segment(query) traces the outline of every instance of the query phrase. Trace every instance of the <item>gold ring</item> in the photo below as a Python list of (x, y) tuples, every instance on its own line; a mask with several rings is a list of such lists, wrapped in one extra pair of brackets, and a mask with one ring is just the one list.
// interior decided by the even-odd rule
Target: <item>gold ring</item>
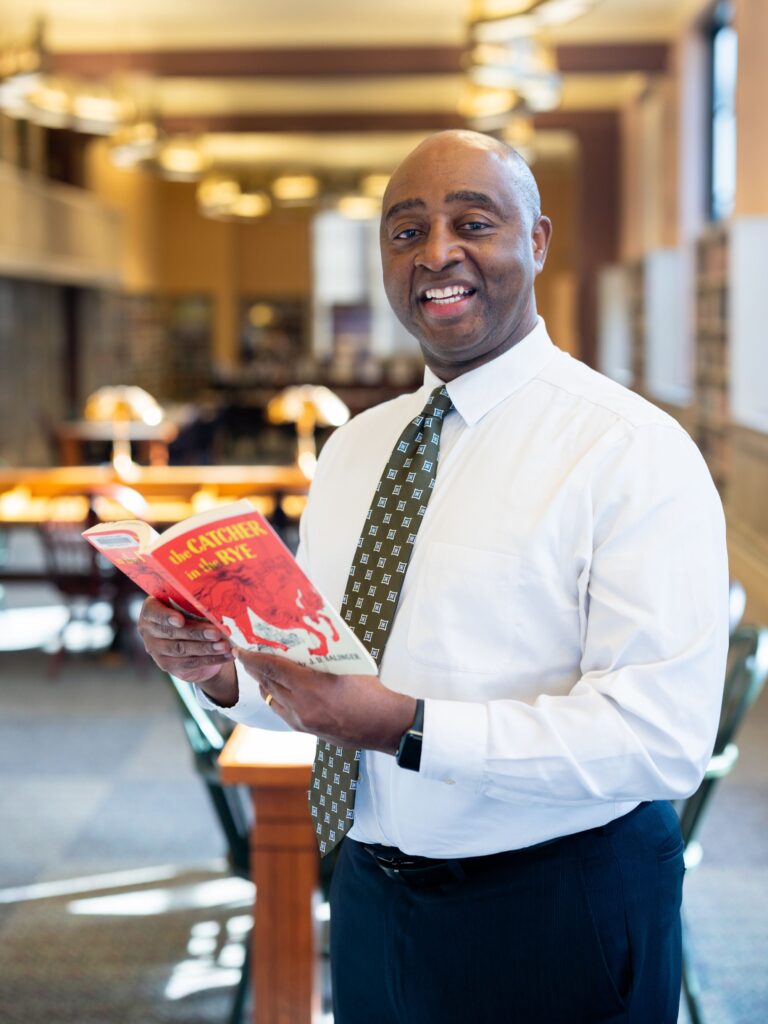
[(274, 698), (273, 694), (269, 693), (265, 698), (265, 702), (267, 706), (270, 706)]

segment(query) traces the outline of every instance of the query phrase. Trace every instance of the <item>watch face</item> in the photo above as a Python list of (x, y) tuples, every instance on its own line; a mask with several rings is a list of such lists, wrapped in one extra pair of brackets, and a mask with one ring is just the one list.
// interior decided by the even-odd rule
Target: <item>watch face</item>
[(414, 720), (410, 728), (403, 734), (396, 757), (397, 764), (401, 767), (409, 770), (418, 771), (420, 767), (424, 718), (424, 701), (418, 698)]
[(421, 757), (422, 745), (422, 736), (421, 732), (407, 731), (403, 737), (397, 757), (397, 763), (402, 768), (415, 771), (419, 770)]

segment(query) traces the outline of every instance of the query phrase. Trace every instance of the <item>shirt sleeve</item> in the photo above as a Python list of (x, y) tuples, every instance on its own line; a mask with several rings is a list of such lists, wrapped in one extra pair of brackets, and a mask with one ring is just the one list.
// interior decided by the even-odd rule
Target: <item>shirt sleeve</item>
[(239, 662), (234, 662), (237, 675), (239, 695), (237, 703), (230, 707), (222, 707), (211, 700), (199, 686), (194, 687), (197, 700), (205, 710), (213, 710), (241, 724), (254, 727), (279, 731), (291, 731), (289, 726), (267, 705), (261, 696), (258, 681), (246, 672)]
[(609, 447), (586, 483), (585, 522), (590, 534), (590, 549), (578, 579), (583, 619), (579, 676), (569, 693), (539, 696), (533, 703), (511, 700), (472, 703), (427, 699), (421, 771), (427, 777), (471, 787), (475, 791), (508, 802), (538, 801), (549, 805), (682, 798), (696, 790), (710, 757), (718, 723), (728, 639), (728, 580), (724, 520), (721, 504), (704, 461), (688, 435), (674, 427), (654, 423), (628, 431)]

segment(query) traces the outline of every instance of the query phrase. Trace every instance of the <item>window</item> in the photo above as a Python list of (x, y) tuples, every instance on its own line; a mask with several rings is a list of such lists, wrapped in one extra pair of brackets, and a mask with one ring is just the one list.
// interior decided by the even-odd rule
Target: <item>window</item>
[(736, 114), (735, 110), (737, 69), (737, 34), (731, 23), (732, 15), (732, 3), (722, 1), (716, 7), (711, 26), (711, 54), (710, 59), (711, 93), (710, 115), (711, 121), (709, 170), (710, 174), (710, 216), (712, 220), (719, 220), (729, 216), (733, 209), (736, 183)]

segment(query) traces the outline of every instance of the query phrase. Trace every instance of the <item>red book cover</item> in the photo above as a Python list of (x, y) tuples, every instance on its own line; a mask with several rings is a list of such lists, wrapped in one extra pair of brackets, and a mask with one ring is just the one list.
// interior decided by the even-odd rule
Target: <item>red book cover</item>
[(94, 547), (149, 594), (189, 614), (205, 617), (225, 632), (236, 646), (284, 655), (294, 661), (337, 673), (377, 674), (376, 663), (337, 612), (315, 588), (265, 518), (248, 501), (239, 501), (191, 517), (160, 534), (143, 521), (128, 521), (99, 524), (82, 534)]

